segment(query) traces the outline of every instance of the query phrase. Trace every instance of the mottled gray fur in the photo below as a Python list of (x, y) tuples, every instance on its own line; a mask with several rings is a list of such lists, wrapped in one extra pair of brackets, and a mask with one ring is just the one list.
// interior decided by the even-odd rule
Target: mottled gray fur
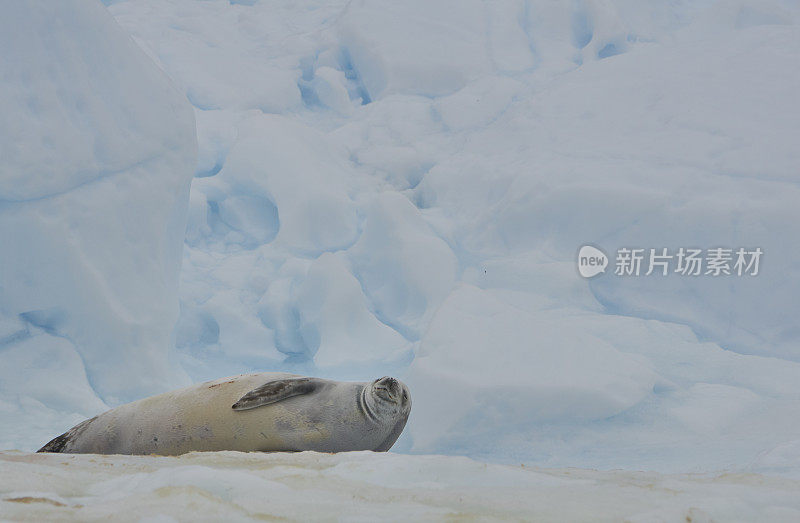
[(407, 387), (395, 379), (386, 377), (370, 382), (340, 382), (280, 373), (260, 373), (243, 375), (207, 382), (123, 405), (81, 423), (43, 446), (38, 452), (118, 454), (152, 454), (175, 455), (193, 451), (297, 451), (310, 450), (326, 452), (365, 450), (386, 451), (393, 445), (403, 430), (411, 408), (411, 400)]

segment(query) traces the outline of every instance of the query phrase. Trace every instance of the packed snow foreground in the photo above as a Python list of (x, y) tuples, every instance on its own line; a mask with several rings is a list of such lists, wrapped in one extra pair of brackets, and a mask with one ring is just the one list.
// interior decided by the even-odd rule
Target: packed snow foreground
[[(494, 461), (548, 466), (685, 472), (729, 469), (797, 475), (800, 452), (799, 241), (800, 109), (800, 11), (790, 3), (747, 0), (694, 3), (576, 1), (478, 2), (305, 1), (288, 3), (178, 0), (95, 3), (77, 1), (9, 3), (0, 17), (0, 159), (0, 449), (31, 451), (77, 422), (123, 402), (198, 381), (250, 371), (286, 371), (355, 381), (395, 374), (409, 384), (415, 405), (396, 452), (458, 454)], [(586, 243), (612, 254), (620, 248), (760, 248), (764, 253), (758, 276), (614, 276), (613, 270), (587, 281), (576, 271), (575, 254)], [(232, 486), (251, 477), (282, 490), (279, 462), (323, 486), (333, 466), (366, 474), (374, 464), (391, 472), (428, 463), (427, 458), (385, 457), (366, 466), (360, 457), (259, 457), (268, 472), (229, 471)], [(144, 485), (163, 484), (223, 457), (101, 461), (141, 471)], [(29, 462), (31, 478), (58, 477), (63, 459), (89, 477), (89, 458), (38, 458), (5, 452), (3, 468)], [(55, 502), (103, 509), (103, 492), (50, 490)], [(474, 463), (431, 457), (432, 466), (471, 471)], [(530, 472), (521, 483), (584, 480)], [(638, 476), (611, 472), (597, 481), (606, 486)], [(681, 476), (676, 482), (701, 488), (703, 481)], [(492, 467), (488, 475), (526, 474)], [(190, 486), (164, 495), (196, 495)]]
[(464, 457), (442, 456), (418, 456), (361, 452), (330, 455), (308, 452), (294, 454), (190, 453), (176, 458), (158, 457), (23, 454), (18, 452), (0, 452), (0, 514), (15, 519), (43, 520), (68, 518), (83, 521), (138, 521), (142, 522), (272, 520), (410, 521), (477, 520), (680, 522), (741, 521), (796, 521), (800, 517), (799, 482), (750, 474), (692, 474), (666, 475), (646, 472), (545, 469), (481, 463)]

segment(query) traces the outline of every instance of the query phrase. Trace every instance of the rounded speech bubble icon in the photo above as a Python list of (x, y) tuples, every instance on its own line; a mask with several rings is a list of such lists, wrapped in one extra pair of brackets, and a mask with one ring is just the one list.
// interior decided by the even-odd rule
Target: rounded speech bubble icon
[(594, 246), (588, 245), (584, 245), (579, 249), (577, 262), (580, 275), (585, 278), (591, 278), (601, 273), (604, 273), (608, 263), (608, 258), (604, 252)]

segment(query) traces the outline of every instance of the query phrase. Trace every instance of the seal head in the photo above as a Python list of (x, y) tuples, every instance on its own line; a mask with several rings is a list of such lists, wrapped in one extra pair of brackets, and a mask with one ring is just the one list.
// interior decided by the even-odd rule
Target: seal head
[(411, 397), (407, 386), (394, 378), (386, 376), (372, 382), (363, 388), (361, 406), (366, 416), (375, 423), (386, 424), (387, 422), (392, 424), (392, 429), (386, 439), (373, 450), (378, 451), (388, 451), (399, 437), (406, 424), (411, 408)]

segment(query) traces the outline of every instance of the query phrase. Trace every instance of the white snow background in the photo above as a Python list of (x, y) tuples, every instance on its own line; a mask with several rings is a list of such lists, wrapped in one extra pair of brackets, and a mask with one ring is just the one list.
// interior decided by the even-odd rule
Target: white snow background
[[(742, 470), (800, 476), (800, 146), (800, 7), (796, 1), (753, 0), (664, 2), (654, 0), (404, 1), (357, 0), (247, 1), (145, 0), (111, 1), (3, 2), (0, 34), (0, 449), (34, 450), (76, 423), (115, 405), (202, 380), (244, 372), (277, 370), (359, 381), (392, 374), (409, 383), (415, 407), (395, 452), (453, 454), (502, 463), (675, 472)], [(765, 251), (757, 277), (617, 277), (609, 273), (587, 281), (578, 276), (574, 254), (587, 242), (613, 253), (619, 247), (759, 247)]]

